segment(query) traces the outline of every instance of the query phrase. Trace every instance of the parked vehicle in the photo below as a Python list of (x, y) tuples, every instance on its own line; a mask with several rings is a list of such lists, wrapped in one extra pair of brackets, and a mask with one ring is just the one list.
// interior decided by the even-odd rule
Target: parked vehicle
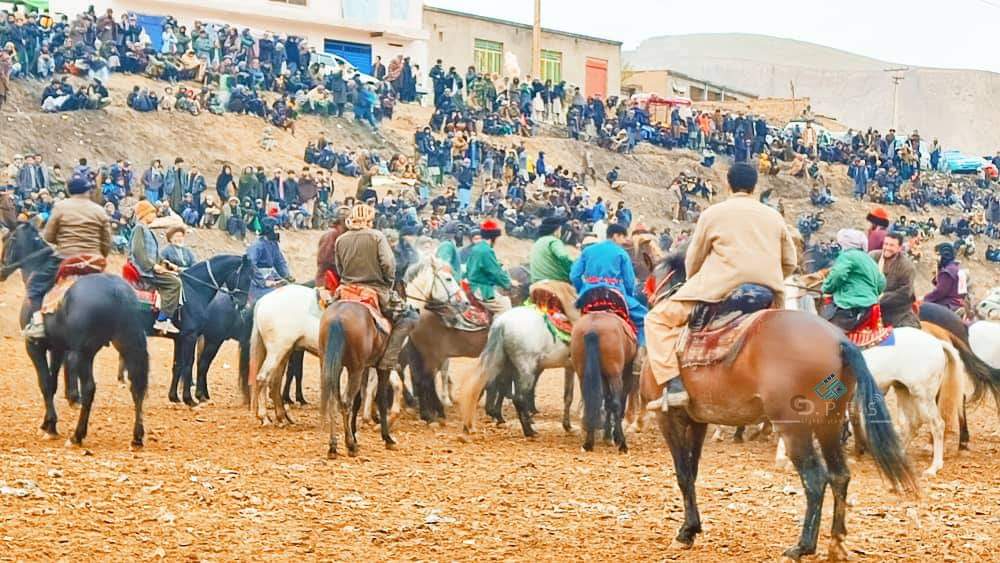
[(345, 78), (349, 80), (353, 78), (356, 74), (363, 84), (369, 85), (377, 85), (378, 81), (374, 76), (360, 72), (355, 66), (345, 59), (337, 55), (329, 53), (313, 53), (312, 58), (313, 62), (325, 65), (324, 74), (330, 73), (337, 69), (342, 63), (347, 71)]

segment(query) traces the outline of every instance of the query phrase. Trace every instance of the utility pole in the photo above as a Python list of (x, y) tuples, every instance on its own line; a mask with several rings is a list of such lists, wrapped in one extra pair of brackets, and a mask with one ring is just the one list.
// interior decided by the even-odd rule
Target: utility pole
[(541, 0), (535, 0), (533, 35), (532, 40), (532, 78), (536, 79), (540, 79), (541, 75)]
[(894, 68), (884, 69), (884, 72), (893, 73), (890, 78), (893, 83), (892, 121), (892, 128), (898, 130), (898, 108), (899, 104), (898, 99), (899, 84), (906, 78), (901, 73), (910, 70), (909, 67), (900, 67)]

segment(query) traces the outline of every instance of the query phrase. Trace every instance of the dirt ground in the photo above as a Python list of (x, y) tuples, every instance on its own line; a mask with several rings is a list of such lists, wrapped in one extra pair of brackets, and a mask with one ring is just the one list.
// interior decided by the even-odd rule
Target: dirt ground
[[(454, 416), (445, 428), (424, 425), (409, 412), (395, 426), (399, 451), (386, 451), (371, 425), (360, 430), (361, 456), (328, 461), (315, 405), (292, 411), (296, 426), (261, 428), (240, 404), (235, 382), (235, 345), (228, 343), (211, 371), (212, 403), (193, 410), (166, 402), (170, 349), (167, 340), (151, 340), (152, 381), (146, 405), (147, 446), (140, 452), (129, 451), (132, 407), (128, 391), (114, 380), (115, 358), (107, 350), (98, 356), (98, 390), (85, 449), (66, 449), (61, 441), (41, 441), (36, 434), (43, 412), (35, 377), (15, 327), (14, 314), (23, 293), (17, 275), (0, 287), (0, 354), (5, 359), (0, 384), (4, 422), (0, 427), (0, 560), (290, 560), (304, 557), (327, 560), (641, 560), (760, 561), (773, 559), (796, 540), (805, 502), (796, 476), (772, 466), (774, 443), (708, 442), (698, 486), (705, 532), (690, 552), (669, 547), (683, 514), (668, 451), (655, 429), (629, 437), (632, 452), (623, 456), (604, 444), (589, 454), (581, 452), (579, 435), (566, 435), (560, 427), (561, 375), (545, 373), (538, 394), (540, 438), (526, 441), (516, 423), (500, 428), (482, 422), (471, 444), (460, 442)], [(996, 560), (996, 532), (1000, 519), (1000, 438), (994, 413), (979, 408), (972, 417), (973, 452), (958, 457), (952, 450), (939, 477), (924, 483), (922, 499), (905, 502), (888, 493), (868, 458), (852, 464), (848, 544), (855, 560)], [(317, 362), (311, 358), (306, 365), (307, 399), (317, 401)], [(76, 420), (59, 391), (60, 432), (65, 436)], [(826, 502), (819, 555), (825, 556), (832, 502)], [(930, 462), (922, 440), (909, 453), (920, 469)], [(461, 361), (455, 371), (464, 376), (476, 368), (471, 361)]]

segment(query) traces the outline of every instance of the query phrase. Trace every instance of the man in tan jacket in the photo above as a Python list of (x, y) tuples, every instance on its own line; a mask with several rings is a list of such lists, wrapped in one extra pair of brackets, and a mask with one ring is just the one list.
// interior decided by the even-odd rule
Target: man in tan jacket
[(753, 167), (741, 163), (731, 167), (727, 178), (733, 195), (725, 201), (711, 206), (703, 212), (689, 241), (685, 263), (688, 280), (672, 297), (656, 304), (646, 317), (647, 350), (652, 372), (658, 385), (665, 385), (664, 406), (681, 407), (687, 403), (687, 395), (680, 380), (677, 353), (677, 341), (687, 323), (692, 308), (698, 302), (716, 303), (723, 300), (740, 285), (750, 283), (765, 286), (774, 291), (777, 303), (783, 302), (784, 279), (793, 272), (797, 264), (796, 252), (792, 237), (782, 217), (773, 209), (751, 197), (757, 182), (757, 172)]

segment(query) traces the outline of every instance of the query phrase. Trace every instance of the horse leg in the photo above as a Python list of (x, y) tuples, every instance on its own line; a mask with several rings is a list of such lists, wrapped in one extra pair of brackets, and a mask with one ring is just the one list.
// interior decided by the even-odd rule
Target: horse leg
[(452, 407), (454, 400), (452, 390), (452, 383), (450, 375), (450, 359), (445, 359), (438, 370), (435, 377), (437, 392), (440, 401), (444, 409)]
[[(525, 437), (532, 438), (538, 434), (532, 427), (532, 422), (531, 409), (533, 405), (534, 385), (536, 378), (535, 374), (525, 365), (516, 365), (517, 375), (514, 381), (515, 392), (514, 401), (515, 406), (522, 428)], [(522, 364), (525, 362), (514, 362)]]
[(783, 435), (787, 442), (790, 457), (798, 472), (804, 488), (807, 503), (802, 532), (798, 544), (784, 552), (784, 556), (796, 561), (800, 560), (802, 556), (814, 554), (816, 550), (824, 496), (828, 478), (827, 472), (820, 460), (813, 445), (811, 427), (803, 425), (795, 428), (786, 427)]
[(46, 352), (42, 346), (30, 342), (27, 346), (28, 354), (35, 368), (39, 386), (45, 405), (45, 414), (41, 430), (45, 439), (53, 439), (58, 437), (57, 426), (57, 414), (54, 402), (54, 397), (57, 391), (58, 373), (51, 371)]
[(575, 379), (575, 374), (572, 368), (564, 367), (564, 388), (563, 399), (564, 405), (562, 423), (563, 430), (568, 433), (572, 432), (571, 415), (571, 411), (574, 393)]
[(289, 370), (289, 374), (295, 379), (296, 395), (296, 402), (301, 406), (305, 406), (309, 403), (305, 400), (302, 386), (303, 378), (304, 350), (295, 350), (290, 357)]
[(278, 350), (278, 344), (266, 350), (264, 360), (259, 365), (253, 385), (251, 404), (251, 410), (255, 412), (262, 425), (266, 425), (270, 423), (269, 413), (267, 407), (267, 401), (264, 394), (265, 388), (269, 393), (273, 378), (281, 378), (281, 372), (277, 371), (282, 359), (288, 354), (288, 350)]
[(288, 371), (284, 377), (284, 384), (282, 392), (282, 401), (286, 404), (291, 404), (293, 401), (290, 395), (291, 390), (293, 383), (293, 377), (291, 363)]
[(204, 344), (198, 357), (196, 395), (196, 399), (200, 402), (210, 400), (207, 383), (207, 377), (210, 366), (216, 357), (221, 346), (222, 342), (218, 341), (210, 341), (206, 338), (202, 340)]
[(602, 380), (603, 404), (604, 423), (603, 432), (603, 440), (605, 444), (613, 444), (613, 425), (614, 415), (611, 409), (611, 399), (613, 391), (608, 378), (604, 377)]
[(118, 364), (117, 377), (118, 382), (122, 384), (126, 383), (127, 370), (124, 357), (121, 355), (119, 355), (119, 360)]
[[(130, 390), (134, 405), (134, 415), (132, 447), (137, 449), (143, 447), (144, 441), (143, 405), (148, 385), (149, 359), (144, 345), (131, 341), (122, 343), (119, 349), (120, 357), (124, 362), (130, 377)], [(134, 334), (128, 336), (134, 339)]]
[(91, 409), (96, 388), (93, 371), (94, 352), (70, 351), (67, 355), (66, 368), (73, 372), (74, 376), (79, 378), (81, 389), (81, 408), (76, 429), (69, 441), (72, 445), (81, 445), (87, 433)]
[(661, 431), (671, 451), (678, 485), (683, 495), (685, 507), (685, 519), (675, 539), (676, 544), (685, 549), (689, 549), (693, 544), (696, 535), (702, 531), (700, 516), (697, 505), (695, 485), (698, 469), (698, 465), (707, 427), (705, 423), (698, 423), (691, 420), (687, 413), (678, 409), (671, 409), (666, 412), (657, 411), (657, 421)]
[(173, 339), (174, 346), (171, 381), (168, 390), (168, 400), (173, 403), (179, 403), (180, 399), (177, 392), (182, 366), (182, 342), (179, 336)]
[(360, 393), (367, 378), (367, 367), (349, 369), (346, 394), (341, 398), (342, 421), (344, 425), (345, 443), (348, 449), (348, 455), (352, 457), (357, 456), (358, 446), (356, 439), (356, 423), (357, 413), (360, 408)]
[(614, 432), (615, 441), (621, 453), (627, 453), (628, 451), (623, 425), (623, 421), (627, 399), (633, 390), (637, 386), (636, 375), (633, 371), (631, 363), (628, 363), (622, 373), (622, 378), (620, 383), (616, 385), (612, 385), (612, 411), (615, 425)]
[(849, 557), (843, 544), (847, 534), (846, 524), (847, 496), (850, 473), (840, 440), (839, 433), (834, 429), (820, 426), (817, 430), (817, 438), (826, 464), (829, 482), (833, 494), (834, 504), (828, 560), (835, 561), (846, 561)]
[(504, 396), (500, 388), (505, 385), (509, 385), (509, 376), (504, 369), (492, 382), (488, 384), (485, 390), (485, 410), (488, 416), (494, 419), (497, 425), (503, 425), (507, 421), (503, 418), (502, 407)]
[(378, 405), (379, 422), (381, 433), (386, 449), (392, 450), (396, 449), (396, 441), (390, 436), (390, 429), (389, 410), (392, 405), (394, 397), (393, 387), (390, 383), (391, 372), (386, 370), (377, 370), (378, 386), (376, 397)]
[(922, 393), (914, 397), (915, 408), (922, 422), (928, 422), (931, 428), (933, 453), (931, 466), (923, 472), (925, 477), (934, 477), (943, 466), (945, 424), (933, 396), (928, 396)]
[(737, 426), (734, 436), (734, 443), (744, 443), (744, 435), (746, 427), (742, 425)]
[(64, 380), (64, 391), (65, 397), (70, 407), (76, 408), (80, 406), (81, 402), (81, 387), (78, 374), (62, 365), (62, 359), (65, 353), (52, 351), (50, 354), (50, 363), (52, 372), (57, 374), (61, 367), (63, 372)]
[(959, 450), (969, 450), (969, 444), (970, 438), (967, 421), (966, 412), (966, 401), (964, 395), (963, 397), (961, 412), (959, 419), (959, 425), (960, 429), (959, 436)]
[(189, 407), (195, 407), (198, 403), (194, 399), (192, 395), (192, 386), (193, 388), (192, 374), (195, 355), (195, 351), (197, 339), (197, 335), (190, 333), (183, 333), (179, 336), (178, 343), (181, 347), (180, 380), (182, 387), (182, 395), (184, 403)]
[(864, 428), (858, 406), (852, 401), (848, 408), (849, 412), (850, 424), (853, 429), (854, 443), (854, 452), (856, 457), (862, 456), (868, 447), (867, 440), (864, 433)]
[(282, 376), (285, 372), (288, 364), (290, 352), (286, 352), (279, 360), (274, 371), (272, 371), (270, 376), (267, 381), (269, 395), (274, 408), (276, 423), (281, 424), (286, 423), (290, 425), (295, 423), (290, 419), (281, 396), (281, 390)]

